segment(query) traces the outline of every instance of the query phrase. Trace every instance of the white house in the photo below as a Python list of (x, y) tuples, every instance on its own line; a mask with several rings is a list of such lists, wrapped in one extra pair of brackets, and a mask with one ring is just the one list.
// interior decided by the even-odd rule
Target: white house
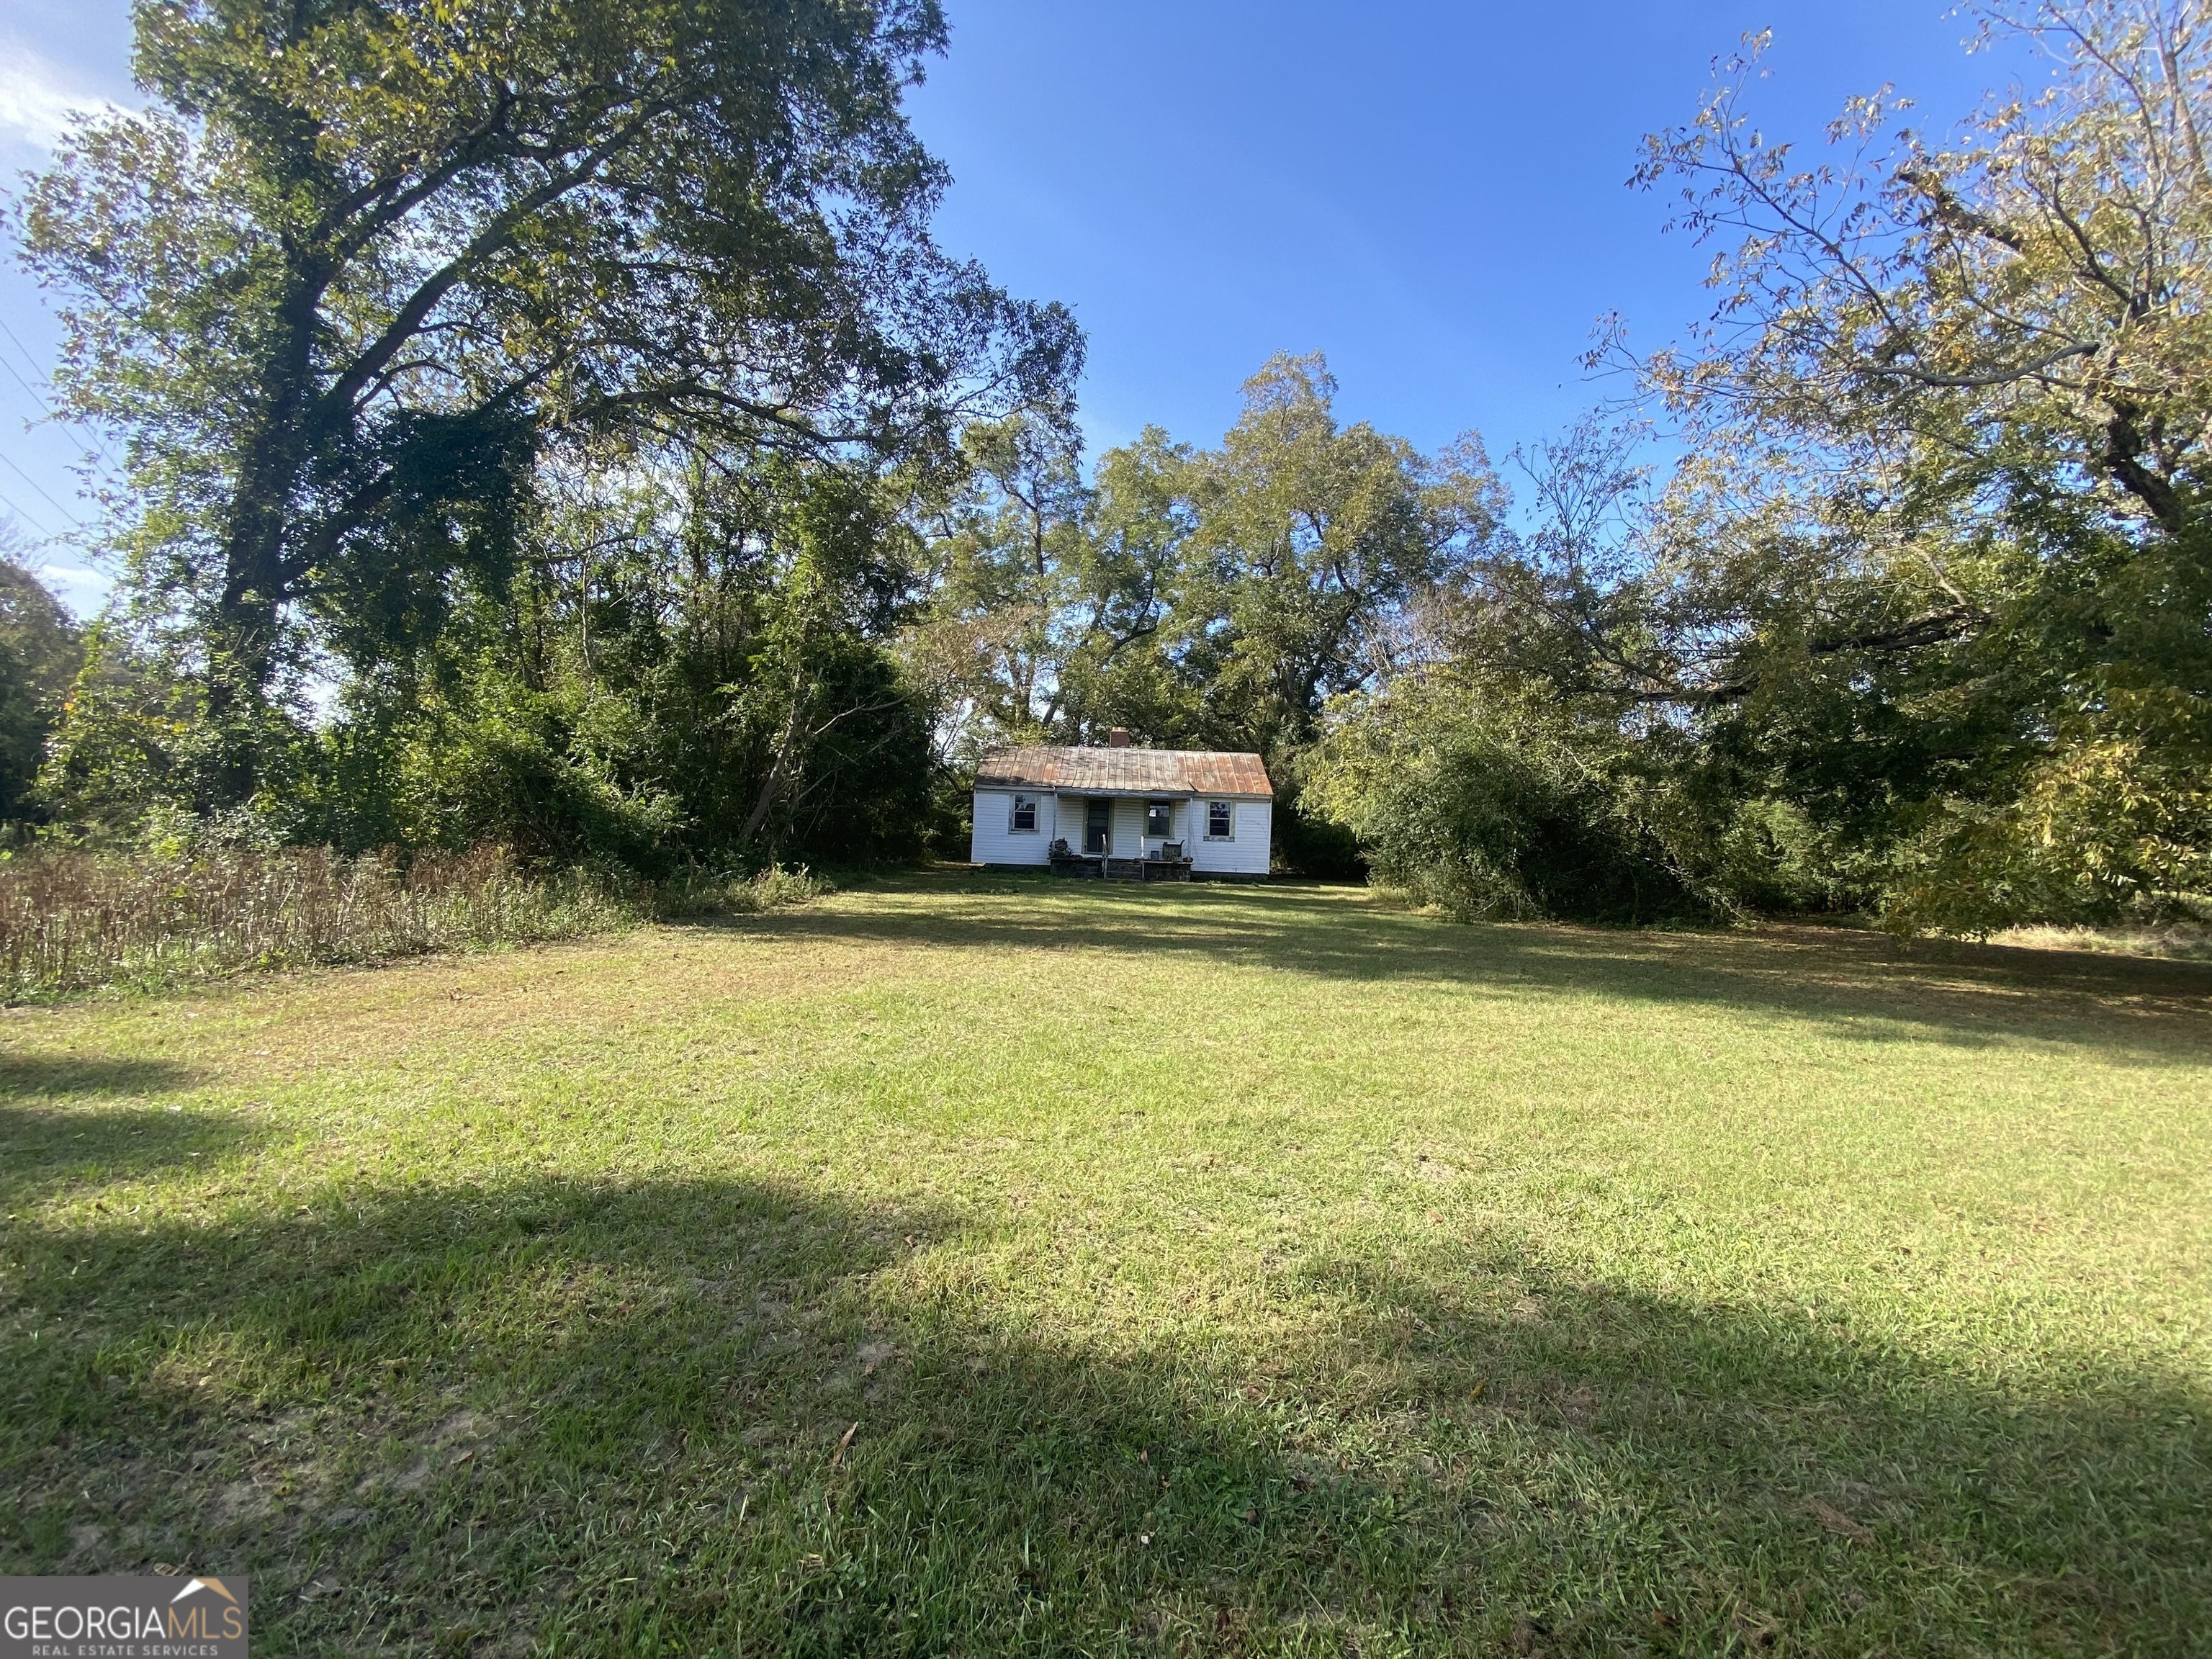
[(1270, 868), (1273, 788), (1256, 754), (1156, 750), (1130, 746), (1127, 732), (1117, 729), (1106, 747), (1029, 746), (994, 750), (978, 766), (974, 797), (971, 860), (985, 866), (1056, 867), (1080, 874), (1132, 877), (1264, 878)]

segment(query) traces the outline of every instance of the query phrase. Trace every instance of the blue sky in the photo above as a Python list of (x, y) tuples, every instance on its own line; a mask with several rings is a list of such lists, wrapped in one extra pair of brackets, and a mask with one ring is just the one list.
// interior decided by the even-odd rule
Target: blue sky
[[(1341, 384), (1340, 410), (1431, 448), (1474, 427), (1498, 454), (1558, 428), (1607, 389), (1584, 382), (1577, 360), (1600, 315), (1618, 311), (1644, 349), (1675, 337), (1702, 313), (1707, 252), (1663, 233), (1668, 200), (1626, 187), (1642, 135), (1690, 118), (1711, 72), (1747, 30), (1771, 27), (1776, 41), (1754, 105), (1766, 131), (1814, 142), (1846, 96), (1889, 82), (1917, 99), (1929, 125), (1948, 125), (2019, 65), (1964, 52), (1970, 25), (1938, 0), (1591, 0), (1581, 5), (1396, 0), (1321, 5), (1299, 0), (948, 0), (954, 41), (911, 105), (917, 126), (956, 179), (939, 220), (939, 238), (1018, 293), (1071, 304), (1090, 335), (1082, 416), (1095, 449), (1158, 422), (1183, 440), (1210, 444), (1236, 416), (1240, 383), (1273, 350), (1324, 350)], [(116, 0), (13, 0), (0, 26), (0, 170), (38, 166), (62, 109), (105, 99), (130, 102), (128, 6)], [(88, 516), (70, 469), (81, 447), (65, 430), (23, 428), (38, 410), (25, 386), (51, 366), (55, 331), (41, 297), (10, 262), (0, 280), (0, 496), (48, 532)], [(96, 605), (104, 580), (59, 540), (39, 558), (79, 609)]]

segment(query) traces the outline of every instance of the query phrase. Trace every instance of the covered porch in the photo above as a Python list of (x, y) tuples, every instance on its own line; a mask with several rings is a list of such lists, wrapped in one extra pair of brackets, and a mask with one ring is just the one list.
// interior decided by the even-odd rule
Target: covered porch
[(1065, 852), (1056, 847), (1050, 854), (1050, 867), (1054, 873), (1095, 879), (1145, 881), (1189, 881), (1192, 878), (1192, 860), (1186, 856), (1162, 854), (1126, 858)]
[(1094, 790), (1058, 793), (1054, 798), (1054, 832), (1049, 850), (1049, 863), (1054, 872), (1098, 879), (1188, 880), (1191, 865), (1187, 842), (1197, 833), (1192, 798), (1185, 792)]

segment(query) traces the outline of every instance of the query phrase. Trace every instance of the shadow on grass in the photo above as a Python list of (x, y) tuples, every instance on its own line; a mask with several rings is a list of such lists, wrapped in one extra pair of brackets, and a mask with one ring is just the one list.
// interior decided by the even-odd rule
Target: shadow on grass
[(58, 1185), (139, 1176), (198, 1157), (218, 1157), (240, 1145), (242, 1132), (234, 1120), (131, 1103), (145, 1097), (190, 1087), (198, 1076), (189, 1067), (167, 1062), (106, 1056), (34, 1056), (0, 1054), (0, 1206), (13, 1206)]
[(1771, 1309), (1694, 1305), (1554, 1277), (1503, 1234), (1434, 1261), (1317, 1258), (1285, 1267), (1261, 1291), (1268, 1316), (1109, 1346), (1034, 1316), (988, 1271), (990, 1240), (925, 1207), (871, 1207), (741, 1180), (597, 1186), (531, 1181), (341, 1199), (221, 1237), (188, 1227), (110, 1233), (94, 1308), (72, 1270), (82, 1235), (15, 1230), (21, 1301), (5, 1342), (1, 1571), (133, 1571), (159, 1561), (256, 1574), (258, 1633), (270, 1650), (822, 1654), (1206, 1653), (2189, 1651), (2200, 1640), (2212, 1580), (2212, 1453), (2201, 1382), (2074, 1370), (2050, 1392), (2003, 1391), (1930, 1358)]
[(1932, 1039), (1968, 1047), (2024, 1039), (2072, 1042), (2156, 1062), (2212, 1059), (2212, 965), (1928, 942), (1903, 945), (1882, 934), (1802, 926), (1747, 932), (1629, 931), (1547, 925), (1455, 924), (1387, 908), (1355, 890), (1316, 886), (1122, 885), (1006, 875), (929, 875), (880, 884), (878, 891), (945, 901), (918, 908), (822, 906), (744, 922), (780, 937), (1006, 951), (1079, 950), (1127, 953), (1153, 962), (1180, 956), (1352, 983), (1431, 982), (1507, 993), (1530, 990), (1683, 1006), (1711, 1006), (1811, 1020), (1866, 1042)]
[(197, 1076), (190, 1068), (170, 1061), (106, 1055), (25, 1054), (0, 1052), (0, 1104), (25, 1100), (88, 1096), (119, 1097), (141, 1096), (190, 1086)]

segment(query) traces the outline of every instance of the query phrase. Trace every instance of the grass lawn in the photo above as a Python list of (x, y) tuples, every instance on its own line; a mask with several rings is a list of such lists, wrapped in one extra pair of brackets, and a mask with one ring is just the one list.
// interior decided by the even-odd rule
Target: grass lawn
[(1958, 949), (1910, 954), (1857, 934), (1674, 935), (1443, 924), (1340, 890), (1107, 887), (957, 872), (885, 882), (786, 914), (563, 946), (0, 1014), (0, 1571), (242, 1571), (253, 1575), (257, 1651), (696, 1654), (2212, 1653), (2212, 968)]

